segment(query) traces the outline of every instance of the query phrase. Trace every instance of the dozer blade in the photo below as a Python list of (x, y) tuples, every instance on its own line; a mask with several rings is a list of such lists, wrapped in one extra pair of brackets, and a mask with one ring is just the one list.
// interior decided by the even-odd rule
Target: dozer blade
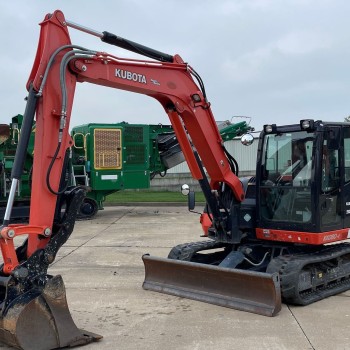
[(278, 274), (272, 274), (232, 269), (203, 264), (177, 260), (152, 257), (145, 255), (142, 257), (145, 268), (145, 279), (143, 284), (143, 288), (149, 290), (187, 298), (222, 306), (267, 316), (275, 316), (281, 309), (281, 295)]
[[(46, 350), (83, 345), (101, 339), (99, 335), (84, 331), (77, 328), (69, 312), (66, 296), (64, 284), (61, 276), (55, 276), (49, 280), (42, 291), (32, 289), (28, 292), (19, 296), (3, 310), (0, 319), (0, 341), (6, 344), (20, 349), (29, 350)], [(7, 287), (7, 293), (11, 293), (11, 288)]]

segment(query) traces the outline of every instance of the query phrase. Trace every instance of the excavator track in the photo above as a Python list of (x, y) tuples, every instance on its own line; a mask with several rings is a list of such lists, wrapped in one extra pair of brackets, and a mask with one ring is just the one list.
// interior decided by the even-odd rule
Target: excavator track
[(273, 259), (270, 263), (267, 269), (268, 273), (278, 272), (280, 277), (281, 292), (283, 301), (290, 304), (301, 305), (307, 305), (333, 295), (335, 295), (350, 289), (350, 244), (345, 243), (335, 245), (325, 246), (316, 252), (299, 254), (284, 255)]
[[(168, 256), (169, 259), (173, 259), (177, 260), (197, 262), (210, 263), (209, 259), (209, 255), (205, 256), (202, 254), (197, 254), (198, 252), (213, 249), (217, 249), (226, 247), (227, 245), (223, 243), (217, 242), (213, 240), (204, 240), (202, 241), (192, 242), (178, 245), (172, 248)], [(213, 261), (213, 256), (219, 258), (223, 252), (219, 252), (210, 254)]]
[[(292, 254), (278, 256), (271, 261), (268, 266), (266, 272), (271, 274), (278, 273), (280, 279), (280, 283), (282, 300), (288, 304), (301, 305), (306, 305), (340, 293), (350, 289), (350, 243), (342, 243), (335, 245), (323, 246), (317, 251)], [(224, 257), (228, 253), (224, 251), (208, 254), (199, 254), (207, 250), (218, 248), (224, 248), (228, 245), (214, 241), (201, 241), (177, 245), (169, 253), (168, 258), (178, 260), (213, 264), (214, 265)]]

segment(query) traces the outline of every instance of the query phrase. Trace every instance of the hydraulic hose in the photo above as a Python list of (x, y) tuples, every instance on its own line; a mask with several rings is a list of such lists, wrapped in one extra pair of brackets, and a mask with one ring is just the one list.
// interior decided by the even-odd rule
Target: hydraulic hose
[[(63, 131), (66, 125), (67, 107), (67, 94), (65, 74), (66, 69), (69, 61), (75, 58), (90, 58), (98, 52), (94, 51), (91, 51), (82, 47), (73, 45), (67, 45), (69, 46), (64, 46), (56, 50), (51, 57), (47, 68), (45, 72), (43, 82), (40, 88), (40, 94), (37, 94), (40, 96), (42, 92), (44, 86), (49, 72), (49, 69), (53, 62), (57, 54), (64, 49), (71, 48), (76, 48), (80, 50), (72, 50), (68, 52), (64, 55), (60, 65), (60, 82), (62, 98), (61, 115), (57, 147), (54, 155), (50, 163), (46, 176), (46, 184), (50, 192), (55, 195), (59, 195), (65, 192), (68, 186), (68, 184), (63, 188), (56, 191), (53, 189), (50, 183), (50, 177), (52, 169), (62, 145)], [(76, 54), (79, 53), (80, 55)]]

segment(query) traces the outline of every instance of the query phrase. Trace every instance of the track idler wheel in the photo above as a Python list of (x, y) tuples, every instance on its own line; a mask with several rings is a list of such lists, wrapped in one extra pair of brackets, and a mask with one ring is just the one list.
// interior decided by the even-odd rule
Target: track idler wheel
[[(36, 289), (31, 289), (27, 292), (18, 296), (7, 305), (3, 302), (0, 320), (0, 341), (6, 344), (20, 349), (29, 350), (46, 350), (83, 345), (99, 340), (102, 336), (78, 329), (73, 320), (69, 311), (64, 284), (61, 276), (58, 275), (49, 279), (45, 286), (42, 290)], [(11, 291), (10, 282), (6, 289), (6, 298)]]

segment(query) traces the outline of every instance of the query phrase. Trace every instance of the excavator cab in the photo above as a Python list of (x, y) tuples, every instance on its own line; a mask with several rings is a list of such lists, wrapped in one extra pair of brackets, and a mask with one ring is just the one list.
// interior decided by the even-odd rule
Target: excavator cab
[(258, 155), (256, 183), (257, 191), (257, 216), (258, 238), (286, 241), (290, 235), (290, 240), (302, 243), (315, 244), (321, 244), (347, 238), (347, 228), (349, 224), (349, 216), (350, 162), (350, 125), (342, 123), (331, 123), (309, 120), (304, 120), (298, 125), (279, 127), (275, 125), (266, 125), (260, 139), (260, 145)]
[[(350, 269), (350, 245), (345, 242), (331, 245), (327, 244), (349, 239), (350, 207), (350, 123), (334, 123), (302, 119), (299, 124), (282, 126), (266, 125), (259, 139), (256, 176), (248, 180), (240, 179), (247, 197), (238, 205), (234, 203), (220, 211), (228, 214), (230, 225), (226, 232), (220, 232), (212, 218), (212, 214), (207, 207), (201, 217), (202, 228), (211, 240), (181, 244), (172, 249), (168, 257), (176, 262), (155, 262), (149, 269), (150, 278), (146, 275), (145, 285), (147, 289), (160, 291), (270, 316), (277, 314), (281, 307), (281, 297), (285, 302), (298, 305), (306, 305), (348, 289)], [(255, 187), (255, 198), (248, 197), (249, 187)], [(225, 302), (217, 302), (221, 297)], [(149, 264), (146, 256), (145, 266)]]

